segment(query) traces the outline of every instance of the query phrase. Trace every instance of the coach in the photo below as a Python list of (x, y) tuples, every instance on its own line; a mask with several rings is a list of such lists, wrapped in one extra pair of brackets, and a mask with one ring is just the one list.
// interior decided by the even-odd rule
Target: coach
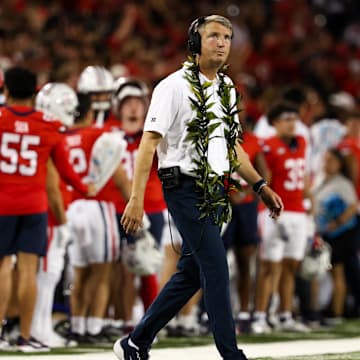
[(193, 56), (182, 68), (161, 81), (154, 90), (136, 163), (131, 197), (122, 218), (122, 224), (127, 232), (134, 232), (141, 225), (145, 187), (156, 148), (159, 160), (159, 174), (162, 180), (165, 198), (170, 212), (184, 240), (183, 253), (178, 264), (178, 270), (163, 289), (129, 337), (115, 343), (114, 350), (119, 359), (148, 359), (148, 352), (156, 334), (183, 306), (199, 288), (203, 288), (208, 315), (217, 348), (224, 359), (245, 360), (246, 356), (237, 347), (229, 295), (229, 283), (226, 256), (220, 233), (220, 224), (229, 219), (228, 205), (229, 173), (236, 171), (251, 185), (271, 211), (271, 216), (278, 217), (283, 207), (280, 197), (272, 191), (252, 166), (238, 141), (240, 127), (236, 109), (236, 94), (231, 81), (222, 70), (230, 52), (232, 33), (232, 25), (228, 19), (216, 14), (194, 20), (189, 29), (189, 48)]

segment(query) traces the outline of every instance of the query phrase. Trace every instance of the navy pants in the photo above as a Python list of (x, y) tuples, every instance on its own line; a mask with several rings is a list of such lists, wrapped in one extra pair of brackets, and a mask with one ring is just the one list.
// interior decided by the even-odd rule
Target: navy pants
[(216, 345), (223, 359), (243, 359), (243, 352), (237, 349), (235, 330), (230, 303), (229, 290), (229, 278), (226, 254), (220, 234), (220, 230), (210, 217), (203, 220), (199, 220), (200, 213), (197, 207), (199, 200), (195, 190), (195, 180), (185, 176), (180, 186), (174, 189), (164, 191), (165, 198), (170, 212), (183, 238), (183, 254), (194, 252), (191, 256), (182, 255), (178, 263), (178, 270), (165, 286), (132, 333), (131, 337), (135, 344), (143, 348), (149, 348), (158, 331), (166, 325), (179, 311), (201, 286), (204, 292), (205, 303)]

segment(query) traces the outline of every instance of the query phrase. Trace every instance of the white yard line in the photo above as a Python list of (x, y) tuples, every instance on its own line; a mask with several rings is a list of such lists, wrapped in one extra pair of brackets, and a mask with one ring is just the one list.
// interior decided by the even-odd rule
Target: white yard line
[[(343, 353), (360, 351), (360, 337), (347, 339), (317, 340), (310, 340), (298, 341), (280, 342), (261, 344), (244, 344), (242, 347), (247, 356), (251, 358), (258, 357), (281, 357), (326, 354)], [(221, 358), (218, 354), (214, 345), (208, 345), (206, 346), (179, 348), (156, 349), (151, 352), (151, 360), (209, 360), (217, 360)], [(103, 352), (74, 355), (47, 355), (36, 357), (41, 360), (114, 360), (116, 359), (113, 353), (108, 351)], [(11, 356), (10, 360), (23, 360), (29, 357), (29, 355)]]

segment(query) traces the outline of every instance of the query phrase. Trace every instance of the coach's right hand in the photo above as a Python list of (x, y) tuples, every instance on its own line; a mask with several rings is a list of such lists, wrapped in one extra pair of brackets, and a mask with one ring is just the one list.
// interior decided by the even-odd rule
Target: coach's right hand
[(125, 210), (122, 216), (121, 220), (121, 224), (126, 232), (127, 233), (132, 234), (136, 232), (142, 225), (143, 220), (144, 210), (142, 202), (137, 200), (136, 198), (131, 197), (125, 208)]

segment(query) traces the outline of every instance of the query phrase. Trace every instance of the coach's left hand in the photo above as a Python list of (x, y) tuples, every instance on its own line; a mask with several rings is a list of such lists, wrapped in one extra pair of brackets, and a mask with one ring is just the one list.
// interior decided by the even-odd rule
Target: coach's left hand
[(273, 191), (270, 187), (266, 185), (262, 189), (259, 196), (264, 203), (270, 211), (270, 217), (274, 219), (278, 218), (283, 210), (284, 206), (282, 200), (278, 194)]

